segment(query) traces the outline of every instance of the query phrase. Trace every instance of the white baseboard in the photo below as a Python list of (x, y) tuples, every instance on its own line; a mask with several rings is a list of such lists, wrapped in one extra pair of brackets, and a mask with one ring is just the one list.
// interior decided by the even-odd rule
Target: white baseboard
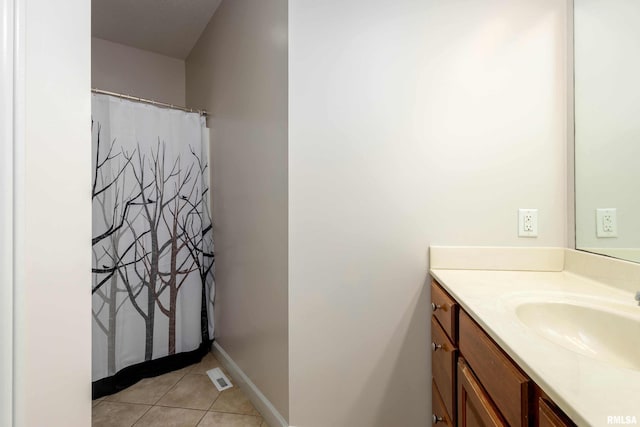
[(217, 359), (227, 370), (237, 384), (245, 393), (249, 399), (271, 427), (291, 427), (278, 411), (266, 397), (216, 341), (213, 342), (213, 352)]

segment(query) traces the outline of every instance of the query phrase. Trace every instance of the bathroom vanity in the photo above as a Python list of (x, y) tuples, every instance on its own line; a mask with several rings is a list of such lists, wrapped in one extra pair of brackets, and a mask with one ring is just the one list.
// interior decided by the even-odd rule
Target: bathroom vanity
[(507, 355), (434, 279), (431, 285), (431, 305), (433, 313), (431, 321), (433, 382), (432, 389), (433, 418), (434, 424), (469, 426), (518, 426), (571, 426), (575, 425), (555, 404)]
[[(597, 426), (617, 423), (630, 424), (640, 419), (640, 308), (636, 304), (631, 287), (640, 282), (640, 267), (636, 264), (560, 248), (454, 248), (432, 247), (430, 252), (431, 270), (431, 299), (432, 403), (434, 424), (453, 426)], [(603, 276), (612, 278), (610, 283), (602, 283)]]

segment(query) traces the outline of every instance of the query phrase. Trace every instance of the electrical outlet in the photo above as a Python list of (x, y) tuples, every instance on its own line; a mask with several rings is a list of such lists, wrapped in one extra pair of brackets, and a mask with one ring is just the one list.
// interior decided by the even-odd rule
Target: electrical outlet
[(609, 238), (618, 236), (617, 224), (617, 210), (614, 208), (600, 208), (596, 210), (596, 231), (597, 237), (602, 238)]
[(518, 222), (518, 237), (538, 237), (538, 209), (519, 209)]

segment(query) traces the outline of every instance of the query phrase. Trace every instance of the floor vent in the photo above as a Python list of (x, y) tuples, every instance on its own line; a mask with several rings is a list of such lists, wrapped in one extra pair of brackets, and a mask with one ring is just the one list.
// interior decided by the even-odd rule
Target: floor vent
[(207, 370), (207, 374), (218, 390), (221, 391), (234, 387), (230, 381), (222, 371), (220, 368), (213, 368), (215, 369)]

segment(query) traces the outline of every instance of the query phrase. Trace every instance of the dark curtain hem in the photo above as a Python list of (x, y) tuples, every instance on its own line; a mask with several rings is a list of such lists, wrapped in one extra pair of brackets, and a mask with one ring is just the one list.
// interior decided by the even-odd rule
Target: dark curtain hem
[(149, 361), (144, 362), (124, 368), (112, 376), (92, 382), (92, 399), (95, 399), (118, 392), (136, 383), (142, 379), (153, 377), (177, 370), (198, 362), (210, 351), (213, 340), (208, 340), (204, 342), (195, 350), (167, 356)]

